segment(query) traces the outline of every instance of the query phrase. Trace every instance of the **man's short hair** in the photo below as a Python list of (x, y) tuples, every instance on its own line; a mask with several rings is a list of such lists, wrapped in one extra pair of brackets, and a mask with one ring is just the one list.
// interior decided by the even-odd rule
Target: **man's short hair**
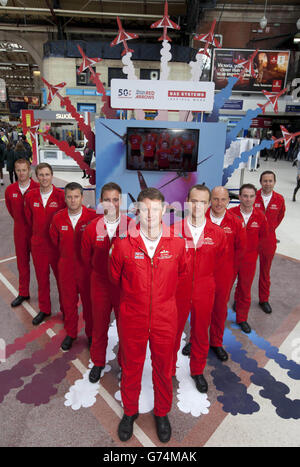
[(272, 175), (274, 176), (274, 180), (276, 183), (276, 176), (274, 172), (270, 170), (265, 170), (267, 171), (262, 172), (260, 176), (260, 181), (259, 179), (260, 183), (262, 181), (262, 177), (265, 175)]
[(165, 199), (163, 194), (156, 188), (150, 187), (143, 189), (139, 194), (137, 200), (138, 202), (142, 202), (144, 199), (157, 200), (162, 201), (160, 202), (164, 203)]
[(219, 189), (223, 189), (228, 197), (229, 197), (229, 192), (227, 188), (223, 186), (217, 186), (215, 187), (211, 190), (211, 194), (212, 196), (214, 191)]
[(193, 189), (195, 189), (199, 191), (204, 191), (208, 192), (209, 196), (209, 202), (211, 199), (211, 193), (210, 189), (206, 186), (201, 184), (196, 184), (191, 187), (190, 188), (188, 192), (187, 199), (188, 201), (190, 197), (190, 195)]
[(122, 190), (120, 186), (117, 183), (113, 182), (109, 182), (102, 186), (101, 190), (100, 199), (104, 198), (103, 197), (103, 193), (106, 191), (110, 191), (114, 190), (118, 191), (120, 195), (122, 194)]
[(38, 175), (38, 171), (44, 169), (44, 168), (48, 168), (51, 172), (52, 176), (53, 174), (53, 169), (51, 165), (45, 162), (41, 162), (43, 163), (38, 164), (35, 169), (35, 174)]
[(23, 158), (19, 158), (21, 159), (17, 159), (14, 163), (14, 167), (18, 164), (26, 164), (28, 167), (29, 169), (31, 166), (30, 162), (27, 159)]
[(73, 191), (77, 189), (80, 191), (81, 195), (83, 194), (83, 188), (79, 183), (75, 182), (70, 182), (64, 187), (64, 191), (66, 195), (67, 190)]
[(257, 190), (255, 186), (254, 185), (249, 183), (246, 183), (242, 185), (239, 190), (239, 193), (241, 196), (243, 189), (250, 189), (254, 190), (254, 191), (256, 195)]

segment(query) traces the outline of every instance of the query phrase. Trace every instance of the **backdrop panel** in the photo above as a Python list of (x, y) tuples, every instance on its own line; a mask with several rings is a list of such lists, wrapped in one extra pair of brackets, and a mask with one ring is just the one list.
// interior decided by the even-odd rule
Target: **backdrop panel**
[[(132, 200), (128, 195), (129, 192), (135, 200), (143, 184), (161, 189), (168, 203), (179, 202), (183, 205), (189, 187), (197, 183), (203, 183), (210, 188), (222, 184), (222, 178), (226, 131), (226, 124), (220, 123), (177, 122), (121, 120), (97, 119), (95, 123), (96, 139), (96, 197), (98, 201), (102, 185), (110, 181), (114, 181), (122, 187), (123, 193), (127, 195), (127, 201), (125, 195), (123, 201), (129, 206)], [(181, 173), (172, 172), (127, 170), (126, 165), (126, 135), (128, 127), (157, 128), (188, 129), (199, 129), (198, 160), (197, 172)]]

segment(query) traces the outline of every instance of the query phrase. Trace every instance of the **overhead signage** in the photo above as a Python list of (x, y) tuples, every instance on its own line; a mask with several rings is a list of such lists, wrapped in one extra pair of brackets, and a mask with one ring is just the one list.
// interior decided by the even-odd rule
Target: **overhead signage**
[(271, 118), (267, 118), (259, 117), (260, 118), (256, 118), (252, 119), (251, 128), (271, 128), (272, 126), (272, 120)]
[(55, 117), (58, 121), (60, 119), (67, 120), (71, 120), (75, 118), (69, 113), (66, 114), (62, 113), (57, 113), (56, 112)]
[(289, 112), (298, 113), (300, 112), (300, 105), (286, 105), (285, 110), (285, 112)]
[(157, 110), (184, 110), (209, 112), (213, 110), (215, 84), (211, 82), (170, 81), (166, 80), (139, 80), (117, 79), (111, 79), (111, 107), (119, 109), (134, 109)]
[(69, 120), (73, 121), (74, 119), (70, 113), (69, 112), (61, 111), (41, 110), (35, 110), (34, 115), (36, 120), (37, 119), (46, 120), (50, 121), (63, 120)]
[(243, 108), (243, 100), (226, 100), (221, 109), (232, 110), (242, 110)]

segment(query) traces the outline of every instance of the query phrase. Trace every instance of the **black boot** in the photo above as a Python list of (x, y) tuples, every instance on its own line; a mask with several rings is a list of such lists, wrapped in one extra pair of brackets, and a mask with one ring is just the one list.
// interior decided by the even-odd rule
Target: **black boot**
[(134, 422), (138, 417), (138, 413), (136, 413), (136, 414), (132, 416), (128, 416), (124, 414), (118, 428), (118, 435), (120, 440), (123, 441), (128, 441), (131, 437), (133, 433), (133, 426)]
[(269, 303), (270, 302), (259, 302), (259, 305), (260, 307), (265, 313), (270, 314), (272, 313), (272, 309)]
[(23, 301), (31, 299), (30, 298), (30, 296), (24, 296), (18, 295), (11, 303), (11, 307), (16, 307), (22, 304), (23, 302)]
[(223, 361), (227, 361), (228, 359), (228, 355), (224, 348), (221, 346), (211, 346), (211, 348), (214, 352), (219, 360)]
[(101, 374), (101, 373), (104, 367), (97, 366), (93, 366), (89, 374), (89, 380), (91, 383), (95, 383), (100, 380)]
[(191, 348), (191, 344), (190, 342), (184, 346), (182, 350), (182, 354), (185, 356), (190, 356)]
[(51, 316), (45, 313), (40, 311), (35, 317), (34, 319), (33, 317), (32, 324), (34, 325), (38, 325), (43, 322), (46, 317)]
[(203, 375), (203, 374), (199, 375), (192, 375), (193, 380), (194, 379), (196, 386), (197, 390), (201, 393), (207, 393), (208, 389), (208, 385), (206, 380)]
[(159, 439), (162, 443), (168, 442), (170, 440), (171, 434), (171, 427), (169, 421), (168, 416), (158, 416), (154, 415), (155, 419), (157, 435)]
[(237, 323), (240, 327), (243, 332), (248, 334), (249, 333), (251, 332), (251, 328), (249, 324), (247, 324), (249, 323), (245, 321), (243, 322)]
[(70, 349), (72, 346), (73, 342), (75, 339), (67, 335), (63, 341), (61, 345), (61, 349), (64, 351), (70, 350)]

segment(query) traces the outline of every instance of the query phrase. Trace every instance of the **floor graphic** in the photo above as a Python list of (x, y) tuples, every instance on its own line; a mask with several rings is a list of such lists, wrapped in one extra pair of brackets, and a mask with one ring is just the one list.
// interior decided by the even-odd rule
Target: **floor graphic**
[[(36, 406), (48, 403), (57, 392), (59, 384), (64, 380), (72, 361), (79, 356), (86, 346), (86, 340), (84, 336), (79, 337), (68, 352), (61, 352), (60, 347), (65, 331), (61, 329), (41, 349), (34, 351), (30, 357), (21, 360), (10, 368), (0, 371), (0, 403), (12, 389), (21, 388), (16, 394), (17, 400), (24, 404), (32, 404)], [(227, 325), (224, 336), (224, 346), (230, 356), (229, 363), (234, 362), (240, 369), (250, 374), (250, 382), (260, 388), (259, 394), (264, 398), (270, 400), (278, 416), (284, 419), (300, 419), (300, 400), (287, 397), (290, 391), (288, 385), (279, 381), (265, 368), (261, 367), (255, 359), (251, 357), (243, 347), (242, 340), (246, 338), (258, 349), (263, 350), (268, 359), (274, 361), (278, 366), (286, 371), (287, 377), (296, 380), (300, 380), (300, 365), (289, 359), (254, 330), (248, 335), (241, 332), (235, 321), (235, 313), (229, 308)], [(217, 395), (217, 399), (225, 413), (233, 415), (241, 414), (250, 415), (260, 411), (260, 406), (248, 392), (248, 388), (228, 363), (221, 363), (211, 351), (208, 356), (208, 366)], [(186, 342), (184, 333), (178, 355), (174, 396), (174, 400), (179, 411), (194, 417), (209, 414), (211, 403), (210, 394), (200, 394), (196, 389), (189, 370), (189, 358), (182, 355), (181, 351)], [(89, 370), (93, 365), (90, 360), (89, 368), (83, 376), (72, 384), (64, 397), (64, 405), (74, 410), (91, 407), (96, 403), (99, 396), (99, 383), (93, 384), (88, 381)], [(148, 347), (144, 367), (139, 405), (140, 414), (153, 411), (154, 401), (152, 379), (151, 356)], [(58, 315), (34, 329), (26, 333), (7, 346), (7, 358), (26, 348), (28, 344), (45, 333), (48, 329), (61, 321), (61, 316)], [(110, 324), (107, 353), (107, 363), (100, 381), (112, 370), (110, 363), (115, 360), (118, 347), (118, 338), (115, 320)], [(114, 393), (115, 399), (121, 404), (120, 389)], [(31, 380), (25, 384), (24, 379), (32, 375)], [(83, 326), (82, 315), (80, 317), (80, 330)]]

